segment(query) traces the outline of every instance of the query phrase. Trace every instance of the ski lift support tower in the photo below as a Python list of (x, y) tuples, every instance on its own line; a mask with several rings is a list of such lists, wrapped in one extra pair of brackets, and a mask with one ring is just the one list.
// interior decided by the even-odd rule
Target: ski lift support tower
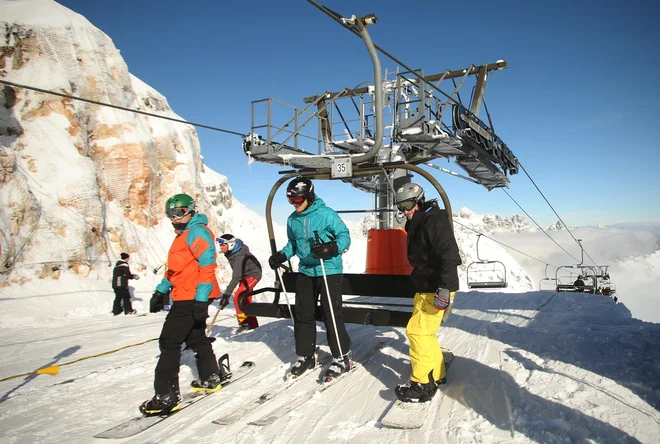
[[(405, 326), (410, 315), (414, 290), (408, 276), (410, 267), (405, 256), (405, 233), (401, 228), (406, 220), (396, 211), (395, 194), (399, 187), (411, 181), (412, 172), (424, 177), (437, 191), (451, 220), (451, 205), (443, 188), (431, 174), (421, 167), (436, 159), (451, 159), (475, 181), (489, 190), (509, 185), (509, 176), (518, 173), (518, 160), (495, 132), (488, 113), (488, 125), (479, 116), (489, 73), (507, 68), (507, 63), (502, 60), (487, 65), (475, 65), (428, 76), (420, 69), (414, 70), (397, 61), (406, 70), (383, 76), (378, 51), (385, 52), (373, 43), (366, 27), (376, 23), (377, 17), (373, 15), (346, 18), (312, 0), (307, 1), (363, 39), (373, 65), (373, 85), (361, 86), (334, 92), (326, 91), (303, 99), (304, 106), (296, 107), (271, 98), (253, 101), (251, 111), (251, 132), (243, 139), (243, 150), (250, 159), (287, 168), (271, 190), (266, 206), (266, 218), (272, 253), (278, 251), (274, 238), (271, 211), (273, 197), (282, 184), (293, 177), (304, 176), (316, 180), (339, 180), (374, 196), (374, 206), (371, 210), (343, 211), (338, 212), (372, 212), (377, 215), (376, 230), (390, 230), (386, 242), (403, 242), (403, 267), (375, 267), (364, 274), (344, 274), (343, 294), (362, 297), (345, 300), (345, 304), (370, 306), (366, 308), (345, 306), (343, 313), (346, 322), (365, 324)], [(243, 300), (257, 292), (274, 291), (277, 295), (272, 303), (252, 303), (244, 307), (247, 315), (278, 317), (290, 317), (287, 307), (278, 303), (282, 283), (277, 282), (274, 288), (267, 288), (244, 294)], [(462, 104), (458, 90), (474, 76), (476, 83), (470, 104)], [(404, 300), (400, 303), (387, 304), (359, 301), (369, 297), (390, 297)], [(283, 273), (285, 289), (295, 288), (296, 273)], [(455, 86), (449, 94), (441, 90), (438, 85), (450, 79)], [(380, 242), (369, 242), (368, 263), (370, 250)]]

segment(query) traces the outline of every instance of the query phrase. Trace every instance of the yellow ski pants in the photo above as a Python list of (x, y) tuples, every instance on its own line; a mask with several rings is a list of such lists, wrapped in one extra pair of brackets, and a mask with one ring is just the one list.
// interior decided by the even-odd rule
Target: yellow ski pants
[[(414, 299), (414, 306), (412, 314), (406, 328), (406, 333), (410, 343), (410, 356), (412, 367), (411, 382), (429, 383), (429, 374), (432, 370), (435, 382), (445, 377), (445, 368), (442, 351), (436, 335), (446, 310), (438, 310), (433, 304), (435, 293), (416, 293)], [(449, 297), (452, 301), (456, 292), (451, 292)]]

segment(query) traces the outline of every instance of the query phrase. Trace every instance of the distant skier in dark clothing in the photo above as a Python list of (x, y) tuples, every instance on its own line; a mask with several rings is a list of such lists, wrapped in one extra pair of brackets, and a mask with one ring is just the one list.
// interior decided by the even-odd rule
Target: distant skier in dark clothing
[(437, 386), (446, 382), (446, 369), (441, 348), (436, 335), (441, 323), (450, 314), (455, 293), (459, 288), (457, 267), (462, 263), (458, 246), (452, 229), (447, 211), (439, 208), (436, 200), (425, 201), (422, 187), (413, 183), (407, 183), (396, 191), (396, 205), (407, 219), (405, 229), (407, 233), (408, 261), (413, 268), (410, 277), (415, 287), (415, 293), (412, 314), (406, 328), (406, 333), (410, 343), (410, 357), (412, 369), (410, 381), (406, 384), (399, 385), (395, 390), (396, 397), (404, 402), (424, 402), (430, 400), (437, 390)]
[[(227, 233), (216, 239), (219, 245), (221, 251), (227, 259), (232, 269), (232, 277), (221, 297), (220, 302), (221, 307), (228, 305), (229, 300), (234, 292), (233, 300), (239, 326), (238, 332), (255, 329), (259, 326), (257, 318), (253, 316), (248, 316), (243, 313), (239, 306), (239, 299), (242, 294), (253, 290), (262, 277), (262, 269), (261, 265), (257, 259), (250, 251), (249, 247), (240, 240), (231, 234)], [(247, 304), (251, 303), (252, 298), (251, 296), (246, 299)]]
[(179, 371), (181, 355), (181, 347), (184, 343), (194, 351), (199, 379), (192, 381), (191, 388), (195, 391), (213, 392), (221, 388), (222, 376), (211, 343), (205, 334), (206, 320), (208, 316), (208, 306), (220, 293), (216, 275), (216, 254), (214, 242), (215, 237), (207, 226), (208, 220), (207, 215), (196, 213), (194, 199), (186, 194), (177, 194), (167, 200), (165, 207), (167, 217), (171, 220), (176, 234), (168, 253), (167, 270), (161, 283), (156, 287), (157, 291), (165, 295), (171, 290), (172, 305), (165, 320), (159, 340), (160, 356), (155, 370), (154, 381), (155, 396), (140, 406), (140, 411), (146, 415), (157, 415), (168, 414), (180, 409), (181, 399), (179, 388)]
[(581, 292), (583, 293), (585, 284), (583, 280), (583, 277), (580, 275), (573, 284), (576, 288), (576, 291)]
[(115, 316), (119, 315), (123, 311), (125, 315), (134, 314), (137, 312), (133, 308), (130, 300), (131, 296), (128, 287), (128, 280), (132, 279), (139, 280), (139, 275), (131, 273), (128, 262), (130, 257), (129, 254), (122, 252), (120, 256), (122, 260), (118, 260), (113, 271), (112, 287), (115, 293), (115, 297), (112, 311)]

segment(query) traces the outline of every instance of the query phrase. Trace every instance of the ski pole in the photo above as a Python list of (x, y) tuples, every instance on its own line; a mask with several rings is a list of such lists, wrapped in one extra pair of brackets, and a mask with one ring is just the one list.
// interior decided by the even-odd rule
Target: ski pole
[[(337, 344), (340, 355), (340, 358), (344, 356), (341, 346), (336, 323), (332, 301), (330, 295), (328, 283), (323, 259), (320, 259), (321, 268), (325, 286), (327, 299), (332, 322)], [(322, 243), (319, 235), (318, 231), (314, 231), (315, 237), (317, 243)]]
[(212, 327), (216, 321), (217, 318), (220, 311), (224, 309), (224, 307), (220, 305), (219, 306), (217, 310), (211, 323), (208, 325), (206, 333), (208, 337), (209, 333), (210, 334)]
[(281, 270), (278, 266), (277, 271), (282, 287), (282, 289), (284, 293), (287, 305), (290, 315), (292, 323), (295, 325), (294, 319), (289, 300), (287, 291), (285, 287), (284, 282)]

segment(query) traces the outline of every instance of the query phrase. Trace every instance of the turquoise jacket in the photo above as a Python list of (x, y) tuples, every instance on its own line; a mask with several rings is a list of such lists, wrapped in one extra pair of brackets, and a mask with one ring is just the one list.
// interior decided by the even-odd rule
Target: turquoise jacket
[(289, 260), (294, 255), (299, 256), (299, 272), (311, 277), (323, 276), (319, 258), (315, 259), (311, 253), (311, 246), (317, 243), (315, 237), (315, 230), (323, 243), (335, 241), (338, 247), (338, 254), (323, 261), (326, 275), (343, 274), (343, 267), (341, 254), (349, 248), (351, 242), (349, 230), (336, 212), (325, 204), (317, 195), (314, 201), (305, 211), (299, 213), (294, 211), (287, 219), (287, 230), (288, 244), (281, 250)]

